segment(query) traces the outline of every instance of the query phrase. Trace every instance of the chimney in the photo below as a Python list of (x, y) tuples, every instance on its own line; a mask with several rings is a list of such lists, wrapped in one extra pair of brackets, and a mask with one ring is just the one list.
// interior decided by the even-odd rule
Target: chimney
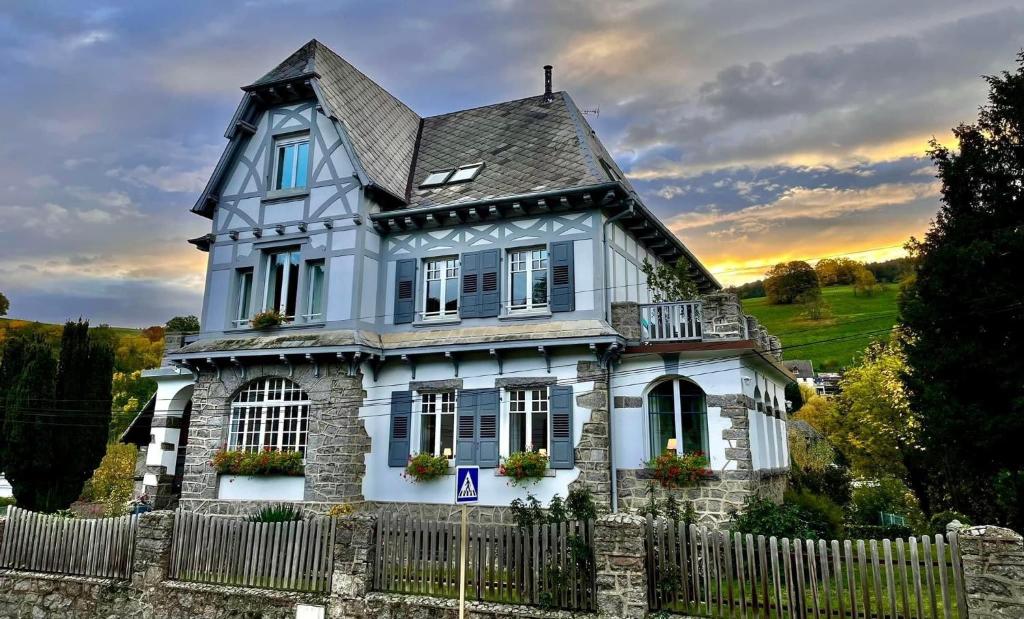
[(552, 65), (544, 65), (545, 77), (545, 83), (544, 102), (550, 102), (554, 100), (552, 89)]

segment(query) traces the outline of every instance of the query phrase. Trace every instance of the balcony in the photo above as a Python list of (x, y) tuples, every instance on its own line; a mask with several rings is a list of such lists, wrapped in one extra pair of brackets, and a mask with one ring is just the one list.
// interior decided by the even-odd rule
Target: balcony
[(718, 292), (702, 296), (698, 299), (668, 303), (642, 304), (626, 302), (612, 304), (612, 326), (626, 339), (642, 345), (670, 343), (698, 343), (740, 341), (750, 340), (763, 350), (781, 360), (781, 342), (777, 337), (769, 334), (756, 318), (744, 314), (739, 299), (732, 293)]

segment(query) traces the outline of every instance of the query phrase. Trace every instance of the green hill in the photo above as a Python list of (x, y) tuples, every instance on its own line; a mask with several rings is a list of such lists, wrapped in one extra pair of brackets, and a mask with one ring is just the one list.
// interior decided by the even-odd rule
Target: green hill
[[(742, 300), (745, 312), (754, 316), (772, 333), (780, 338), (784, 347), (784, 357), (788, 359), (811, 359), (816, 371), (837, 370), (849, 365), (872, 339), (885, 337), (883, 330), (890, 329), (896, 323), (898, 286), (890, 284), (872, 296), (855, 296), (852, 285), (822, 288), (823, 296), (831, 306), (832, 317), (816, 321), (805, 318), (801, 305), (770, 305), (765, 297)], [(815, 344), (810, 343), (824, 340), (836, 340)]]

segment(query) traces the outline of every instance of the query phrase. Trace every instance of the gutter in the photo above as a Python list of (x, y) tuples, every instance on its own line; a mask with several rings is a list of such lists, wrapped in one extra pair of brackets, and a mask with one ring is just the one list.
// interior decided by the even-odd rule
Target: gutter
[[(611, 513), (617, 513), (617, 501), (618, 497), (617, 484), (617, 473), (615, 457), (615, 450), (613, 446), (613, 429), (614, 423), (612, 417), (613, 406), (612, 387), (613, 362), (610, 361), (605, 369), (607, 385), (608, 435), (609, 444), (608, 448), (609, 458), (611, 503)], [(602, 232), (603, 258), (605, 262), (603, 272), (605, 311), (606, 320), (611, 326), (611, 302), (609, 293), (608, 256), (608, 225), (624, 217), (633, 215), (636, 202), (630, 198), (628, 202), (628, 208), (609, 218), (604, 222)]]

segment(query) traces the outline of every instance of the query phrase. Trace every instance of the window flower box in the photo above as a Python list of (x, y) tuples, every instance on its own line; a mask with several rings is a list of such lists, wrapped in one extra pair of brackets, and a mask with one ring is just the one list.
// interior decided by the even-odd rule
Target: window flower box
[(257, 452), (237, 450), (232, 450), (222, 447), (214, 455), (210, 463), (217, 472), (223, 475), (260, 476), (304, 476), (303, 454), (297, 451), (281, 451), (268, 448)]
[(428, 482), (441, 478), (448, 474), (449, 468), (449, 460), (444, 456), (435, 456), (429, 453), (423, 452), (410, 457), (402, 476), (415, 483)]
[(665, 488), (679, 488), (697, 485), (698, 483), (711, 477), (713, 474), (709, 467), (709, 460), (703, 452), (697, 451), (680, 455), (673, 451), (667, 450), (659, 456), (646, 463), (654, 478)]
[(501, 464), (499, 468), (499, 475), (509, 477), (512, 485), (520, 485), (530, 482), (535, 483), (544, 477), (548, 468), (548, 458), (546, 454), (538, 451), (523, 451), (510, 454)]

